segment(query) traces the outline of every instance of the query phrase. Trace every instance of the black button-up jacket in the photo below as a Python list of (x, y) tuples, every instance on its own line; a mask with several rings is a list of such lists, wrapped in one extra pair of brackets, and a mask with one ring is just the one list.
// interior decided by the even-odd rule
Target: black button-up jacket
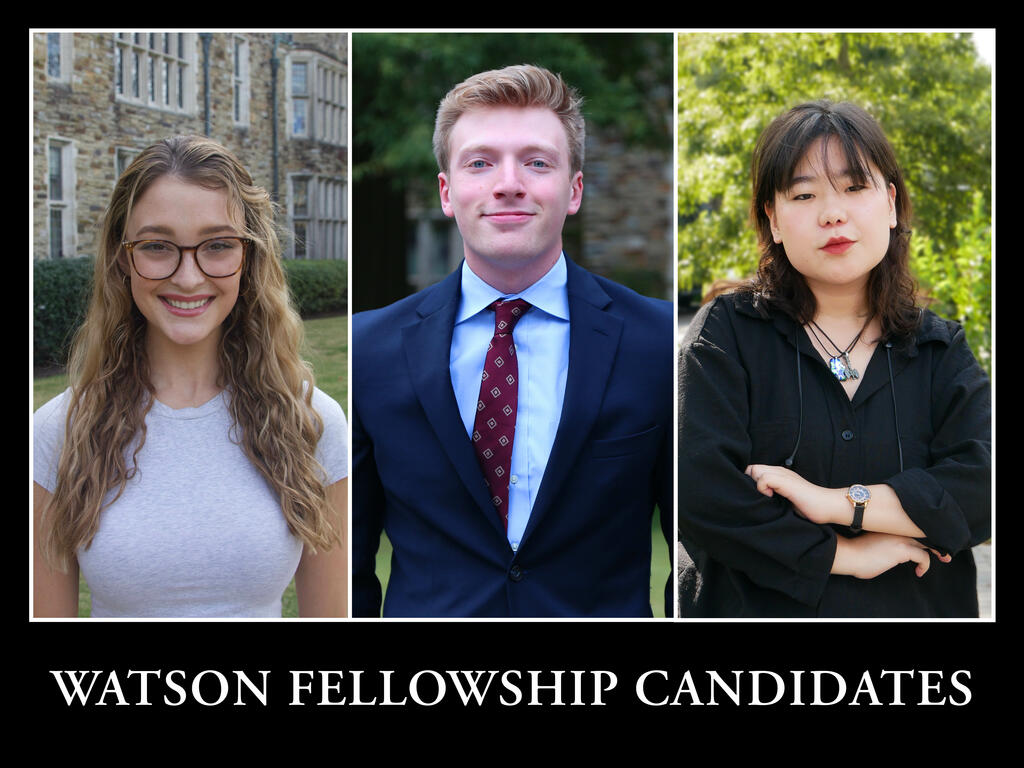
[[(797, 323), (781, 312), (756, 307), (749, 292), (720, 296), (697, 312), (683, 341), (679, 378), (679, 532), (691, 562), (682, 562), (681, 609), (682, 616), (962, 617), (978, 615), (975, 564), (969, 548), (989, 538), (991, 529), (991, 413), (989, 380), (969, 350), (961, 326), (925, 310), (915, 340), (901, 348), (878, 344), (851, 401)], [(799, 516), (785, 498), (762, 496), (744, 470), (751, 463), (782, 465), (798, 445), (792, 469), (811, 482), (829, 488), (886, 483), (895, 490), (907, 515), (925, 532), (927, 544), (954, 557), (947, 565), (935, 559), (924, 577), (917, 578), (913, 563), (903, 563), (870, 580), (830, 574), (838, 535), (854, 536), (850, 528), (816, 524)]]

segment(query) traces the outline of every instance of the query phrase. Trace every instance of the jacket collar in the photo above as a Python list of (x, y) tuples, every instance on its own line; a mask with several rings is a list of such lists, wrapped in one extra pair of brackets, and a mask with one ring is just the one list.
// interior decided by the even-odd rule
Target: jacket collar
[(473, 449), (460, 416), (449, 372), (450, 349), (461, 286), (461, 269), (457, 269), (441, 282), (426, 290), (416, 309), (419, 319), (401, 329), (405, 359), (411, 381), (423, 408), (424, 413), (466, 489), (496, 527), (500, 528), (499, 516), (495, 513)]

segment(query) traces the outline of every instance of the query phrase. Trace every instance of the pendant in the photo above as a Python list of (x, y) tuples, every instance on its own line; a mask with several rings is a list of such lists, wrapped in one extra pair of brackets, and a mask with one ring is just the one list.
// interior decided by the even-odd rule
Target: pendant
[(837, 356), (830, 358), (829, 363), (830, 370), (837, 380), (841, 382), (846, 380), (849, 378), (845, 364), (841, 357)]
[(830, 358), (829, 363), (830, 370), (837, 380), (841, 382), (859, 378), (859, 373), (854, 369), (849, 360), (847, 353), (842, 353), (841, 355)]
[(842, 356), (847, 372), (847, 377), (850, 379), (859, 379), (859, 372), (854, 368), (850, 362), (847, 352), (843, 352)]

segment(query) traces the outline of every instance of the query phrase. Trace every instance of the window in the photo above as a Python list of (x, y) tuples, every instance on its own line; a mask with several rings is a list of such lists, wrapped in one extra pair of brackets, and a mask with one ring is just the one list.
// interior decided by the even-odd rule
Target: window
[(289, 55), (288, 97), (290, 136), (300, 138), (312, 138), (332, 145), (345, 146), (347, 138), (347, 122), (346, 111), (347, 87), (345, 75), (341, 66), (336, 62), (324, 56), (303, 50)]
[(50, 138), (47, 142), (47, 166), (48, 170), (47, 191), (49, 258), (67, 258), (75, 255), (75, 232), (74, 199), (75, 187), (74, 144), (66, 139)]
[(294, 239), (292, 257), (298, 259), (345, 259), (347, 252), (347, 206), (345, 181), (341, 178), (309, 175), (290, 175), (289, 180), (289, 211)]
[(116, 97), (121, 100), (176, 112), (192, 112), (194, 108), (194, 79), (192, 62), (195, 56), (195, 33), (116, 33), (115, 38), (114, 84)]
[(70, 82), (72, 66), (72, 33), (46, 33), (45, 37), (46, 43), (46, 76), (49, 81)]
[(249, 68), (249, 46), (245, 37), (236, 36), (232, 38), (233, 92), (233, 117), (236, 125), (249, 125), (249, 103), (250, 91)]
[(139, 150), (123, 147), (115, 147), (115, 183), (138, 154)]
[(299, 137), (309, 137), (309, 112), (308, 71), (309, 61), (298, 61), (292, 63), (291, 86), (291, 135)]
[(290, 180), (290, 204), (292, 223), (292, 229), (294, 237), (293, 248), (293, 258), (300, 259), (308, 258), (307, 249), (308, 226), (310, 217), (309, 202), (309, 177), (292, 176)]

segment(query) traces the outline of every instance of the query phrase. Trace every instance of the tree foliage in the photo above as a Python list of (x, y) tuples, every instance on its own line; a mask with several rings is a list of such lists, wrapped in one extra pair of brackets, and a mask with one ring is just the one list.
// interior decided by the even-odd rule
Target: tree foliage
[(437, 103), (451, 87), (474, 73), (515, 64), (532, 63), (559, 73), (584, 95), (584, 114), (589, 124), (613, 126), (628, 143), (645, 144), (666, 141), (671, 133), (671, 91), (663, 85), (671, 81), (671, 34), (433, 33), (362, 33), (353, 35), (352, 49), (353, 99), (353, 177), (356, 181), (365, 175), (390, 176), (396, 185), (433, 178), (437, 171), (430, 146)]
[(697, 33), (678, 36), (679, 153), (679, 275), (681, 291), (699, 291), (715, 279), (751, 276), (759, 254), (753, 229), (749, 226), (750, 160), (757, 137), (774, 117), (798, 103), (822, 98), (858, 103), (880, 122), (904, 170), (913, 209), (912, 266), (924, 292), (937, 302), (936, 310), (965, 324), (977, 355), (988, 366), (991, 227), (991, 71), (980, 59), (968, 33)]

